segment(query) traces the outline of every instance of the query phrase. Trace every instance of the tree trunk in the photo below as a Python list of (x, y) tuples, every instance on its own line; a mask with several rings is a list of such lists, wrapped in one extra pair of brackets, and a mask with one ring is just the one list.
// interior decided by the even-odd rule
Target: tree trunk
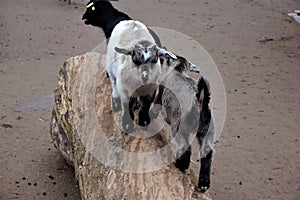
[(190, 199), (210, 199), (207, 195), (195, 191), (195, 186), (198, 178), (190, 171), (182, 174), (170, 161), (170, 156), (167, 149), (170, 136), (170, 130), (168, 125), (164, 124), (162, 119), (153, 120), (146, 131), (138, 128), (135, 132), (129, 135), (122, 132), (120, 127), (121, 112), (111, 113), (111, 84), (105, 73), (105, 56), (98, 53), (87, 53), (68, 59), (58, 73), (58, 85), (55, 91), (55, 103), (52, 115), (50, 131), (55, 146), (65, 159), (74, 166), (76, 177), (79, 183), (82, 199), (86, 200), (101, 199), (139, 199), (185, 200)]

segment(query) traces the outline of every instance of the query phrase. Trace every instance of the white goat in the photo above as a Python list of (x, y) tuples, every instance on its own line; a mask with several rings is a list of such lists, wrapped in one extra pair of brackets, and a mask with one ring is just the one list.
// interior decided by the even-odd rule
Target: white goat
[(158, 47), (156, 45), (153, 37), (146, 26), (141, 22), (133, 20), (126, 20), (118, 23), (112, 32), (107, 48), (107, 54), (106, 69), (112, 84), (112, 105), (113, 111), (119, 111), (121, 108), (121, 103), (123, 112), (122, 119), (122, 126), (125, 132), (129, 133), (133, 131), (134, 126), (133, 121), (134, 116), (133, 111), (133, 106), (136, 102), (138, 97), (141, 101), (141, 107), (139, 113), (138, 125), (142, 126), (146, 126), (150, 123), (149, 110), (151, 103), (153, 102), (157, 87), (158, 80), (161, 72), (161, 67), (160, 58), (177, 58), (174, 54)]

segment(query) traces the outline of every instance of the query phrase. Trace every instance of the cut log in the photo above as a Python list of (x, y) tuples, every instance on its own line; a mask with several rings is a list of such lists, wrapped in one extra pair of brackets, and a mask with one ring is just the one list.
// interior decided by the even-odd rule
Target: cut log
[(50, 132), (55, 146), (62, 155), (75, 169), (75, 176), (78, 181), (82, 200), (119, 199), (158, 199), (167, 200), (210, 199), (207, 193), (203, 194), (194, 189), (198, 178), (190, 171), (183, 173), (178, 170), (171, 161), (171, 157), (168, 153), (168, 146), (171, 133), (169, 128), (161, 118), (152, 121), (147, 129), (137, 128), (135, 132), (129, 135), (123, 133), (120, 127), (121, 112), (111, 113), (111, 84), (105, 73), (105, 56), (98, 53), (93, 52), (68, 59), (61, 68), (58, 75), (58, 85), (55, 91), (55, 101), (50, 128)]

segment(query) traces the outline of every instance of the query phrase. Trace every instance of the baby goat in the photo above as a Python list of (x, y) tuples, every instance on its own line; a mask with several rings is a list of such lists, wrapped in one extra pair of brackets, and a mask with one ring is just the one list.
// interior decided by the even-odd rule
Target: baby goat
[[(98, 27), (102, 29), (105, 35), (106, 39), (109, 39), (113, 30), (117, 24), (121, 22), (121, 21), (132, 20), (128, 15), (114, 8), (111, 3), (107, 0), (92, 0), (87, 3), (86, 10), (82, 17), (82, 19), (86, 25), (90, 25)], [(150, 33), (154, 39), (156, 44), (160, 47), (161, 47), (161, 43), (159, 38), (156, 33), (149, 28), (148, 29)]]
[(129, 133), (133, 131), (134, 125), (132, 119), (134, 118), (133, 109), (133, 104), (134, 106), (139, 98), (141, 106), (139, 113), (139, 117), (138, 124), (141, 126), (146, 126), (150, 123), (149, 110), (151, 103), (153, 102), (157, 87), (158, 80), (161, 72), (161, 67), (160, 58), (171, 58), (176, 59), (176, 56), (164, 49), (157, 47), (154, 40), (147, 27), (142, 22), (131, 20), (119, 22), (115, 27), (108, 42), (107, 51), (106, 69), (112, 84), (112, 105), (113, 111), (120, 111), (122, 102), (122, 126), (125, 132)]
[[(201, 168), (199, 174), (198, 186), (201, 191), (204, 192), (210, 187), (210, 173), (213, 149), (213, 141), (215, 132), (213, 119), (209, 105), (210, 98), (209, 83), (205, 78), (201, 77), (197, 83), (185, 73), (187, 70), (191, 71), (198, 72), (197, 68), (183, 57), (176, 55), (178, 59), (167, 61), (170, 66), (160, 83), (159, 91), (154, 103), (155, 103), (154, 109), (158, 104), (163, 106), (166, 112), (166, 122), (170, 124), (175, 143), (177, 147), (176, 156), (176, 161), (175, 165), (179, 170), (184, 171), (190, 167), (191, 147), (189, 141), (190, 136), (196, 133), (196, 137), (200, 146), (201, 162)], [(154, 110), (150, 112), (155, 115)]]
[[(117, 111), (121, 109), (121, 98), (123, 110), (122, 124), (123, 130), (128, 133), (132, 131), (134, 126), (132, 122), (133, 116), (133, 107), (136, 103), (137, 99), (141, 99), (141, 107), (139, 113), (139, 119), (138, 123), (141, 127), (150, 124), (150, 119), (148, 111), (151, 103), (153, 102), (155, 92), (157, 87), (156, 83), (161, 70), (160, 61), (163, 57), (170, 56), (175, 58), (173, 54), (169, 53), (165, 49), (160, 49), (161, 45), (159, 38), (153, 31), (140, 22), (134, 21), (126, 14), (115, 9), (109, 1), (99, 0), (92, 0), (86, 5), (86, 10), (82, 17), (85, 24), (99, 27), (103, 30), (108, 41), (107, 52), (107, 63), (106, 70), (112, 84), (112, 105), (113, 111)], [(132, 57), (131, 61), (129, 56)]]

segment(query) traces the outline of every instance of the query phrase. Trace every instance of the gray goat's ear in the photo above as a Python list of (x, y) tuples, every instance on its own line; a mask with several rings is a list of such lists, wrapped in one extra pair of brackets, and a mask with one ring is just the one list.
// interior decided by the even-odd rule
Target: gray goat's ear
[(132, 47), (128, 47), (122, 48), (115, 47), (115, 51), (117, 51), (119, 53), (127, 55), (132, 55), (133, 53), (133, 48)]
[(158, 52), (157, 53), (158, 57), (162, 57), (168, 60), (169, 58), (170, 60), (170, 58), (174, 60), (177, 59), (176, 55), (174, 54), (173, 53), (161, 48), (158, 48)]
[(195, 65), (191, 63), (189, 65), (189, 71), (191, 72), (200, 73), (200, 71), (199, 67), (198, 67)]

